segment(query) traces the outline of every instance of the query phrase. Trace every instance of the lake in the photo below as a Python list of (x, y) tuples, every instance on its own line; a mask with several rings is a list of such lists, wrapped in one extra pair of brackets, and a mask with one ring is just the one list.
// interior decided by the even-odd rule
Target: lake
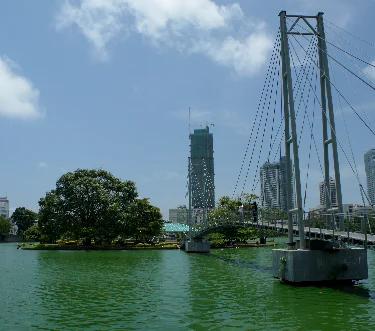
[(295, 287), (283, 284), (271, 277), (271, 255), (272, 247), (216, 249), (205, 255), (190, 254), (177, 250), (77, 251), (25, 251), (16, 249), (16, 243), (0, 244), (0, 330), (198, 330), (375, 330), (375, 276), (374, 271), (375, 255), (373, 250), (368, 251), (369, 279), (356, 286), (343, 286), (335, 288), (310, 286), (306, 287)]

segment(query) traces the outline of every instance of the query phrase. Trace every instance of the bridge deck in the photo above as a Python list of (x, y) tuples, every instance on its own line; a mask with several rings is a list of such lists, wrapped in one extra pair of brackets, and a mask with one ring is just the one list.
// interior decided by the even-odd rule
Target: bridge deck
[[(348, 231), (335, 231), (327, 229), (323, 229), (312, 227), (304, 227), (304, 232), (307, 236), (318, 238), (331, 239), (333, 235), (337, 238), (339, 238), (344, 241), (348, 241)], [(285, 233), (289, 232), (287, 224), (273, 223), (269, 222), (265, 223), (260, 221), (259, 223), (244, 221), (246, 222), (236, 221), (231, 222), (225, 222), (224, 224), (240, 226), (249, 227), (260, 228), (272, 230), (278, 230)], [(349, 240), (352, 242), (365, 242), (365, 236), (363, 233), (353, 232), (349, 232)], [(367, 234), (367, 242), (371, 244), (375, 244), (375, 235)], [(299, 229), (297, 225), (293, 225), (293, 231), (295, 235), (299, 235)], [(210, 229), (218, 227), (223, 226), (223, 223), (217, 224)]]
[[(325, 229), (314, 228), (304, 227), (305, 234), (310, 234), (315, 236), (315, 235), (319, 236), (320, 234), (325, 237), (333, 237), (331, 236), (339, 237), (344, 240), (348, 239), (348, 231), (336, 231)], [(361, 233), (353, 232), (349, 232), (349, 236), (350, 240), (361, 241), (362, 243), (365, 239), (365, 235)], [(284, 232), (288, 232), (288, 228), (286, 224), (282, 225), (283, 224), (276, 224), (276, 228)], [(275, 229), (275, 224), (264, 224), (258, 223), (257, 226), (261, 226), (270, 229)], [(367, 241), (375, 244), (375, 235), (367, 234)], [(299, 230), (298, 226), (293, 226), (294, 233), (298, 234)], [(249, 223), (255, 225), (257, 223)]]

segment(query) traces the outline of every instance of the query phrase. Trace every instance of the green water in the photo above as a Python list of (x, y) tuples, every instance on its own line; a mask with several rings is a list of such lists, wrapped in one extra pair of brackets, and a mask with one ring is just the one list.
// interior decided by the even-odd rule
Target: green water
[(375, 259), (375, 251), (369, 251), (370, 278), (360, 286), (336, 288), (293, 287), (282, 284), (272, 278), (270, 270), (271, 248), (255, 248), (214, 250), (208, 255), (187, 254), (183, 251), (27, 251), (17, 250), (15, 244), (0, 244), (0, 330), (203, 330), (375, 330), (375, 276), (373, 270)]

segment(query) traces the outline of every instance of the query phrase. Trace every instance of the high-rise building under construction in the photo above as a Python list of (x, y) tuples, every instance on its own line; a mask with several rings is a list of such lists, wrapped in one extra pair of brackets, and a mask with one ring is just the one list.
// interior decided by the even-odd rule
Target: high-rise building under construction
[(214, 208), (215, 204), (214, 170), (213, 143), (213, 135), (209, 131), (208, 125), (205, 129), (195, 129), (193, 134), (190, 134), (191, 152), (190, 150), (191, 173), (191, 191), (192, 207), (195, 209), (209, 209)]

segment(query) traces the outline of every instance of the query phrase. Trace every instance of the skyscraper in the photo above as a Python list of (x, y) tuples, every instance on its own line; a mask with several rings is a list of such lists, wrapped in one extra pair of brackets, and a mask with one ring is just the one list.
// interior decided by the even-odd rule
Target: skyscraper
[[(288, 211), (287, 196), (287, 178), (286, 165), (287, 165), (285, 156), (282, 156), (279, 162), (270, 163), (268, 162), (264, 163), (260, 170), (260, 198), (261, 204), (263, 208), (279, 209), (284, 211)], [(294, 202), (293, 185), (292, 187), (292, 199)], [(292, 166), (291, 160), (289, 165)]]
[(193, 134), (190, 134), (191, 146), (190, 159), (191, 157), (191, 184), (192, 206), (195, 209), (214, 208), (215, 204), (214, 172), (213, 143), (213, 135), (209, 132), (209, 128), (207, 125), (205, 129), (195, 129)]
[[(337, 194), (336, 187), (336, 183), (334, 179), (330, 177), (330, 186), (329, 190), (331, 206), (332, 208), (338, 207), (337, 200)], [(323, 181), (319, 183), (320, 201), (320, 205), (324, 206), (325, 208), (326, 204), (326, 192), (327, 194), (326, 186), (324, 181)]]
[[(280, 209), (286, 212), (288, 211), (287, 192), (287, 164), (286, 157), (281, 155), (280, 160)], [(292, 175), (291, 182), (292, 206), (294, 207), (295, 197), (295, 191), (293, 177)], [(293, 173), (292, 162), (290, 159), (289, 163)]]
[(365, 170), (366, 174), (367, 190), (367, 195), (371, 202), (371, 204), (375, 204), (375, 149), (370, 149), (365, 152), (364, 156)]
[(8, 201), (7, 197), (0, 197), (0, 216), (4, 217), (5, 218), (9, 218), (9, 199)]

